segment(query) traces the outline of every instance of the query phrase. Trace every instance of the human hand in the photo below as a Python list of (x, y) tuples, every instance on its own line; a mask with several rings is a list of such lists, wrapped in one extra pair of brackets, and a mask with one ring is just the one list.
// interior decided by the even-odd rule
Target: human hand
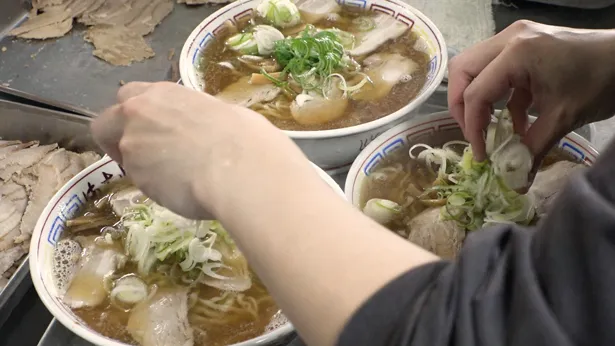
[[(216, 99), (212, 96), (171, 83), (129, 83), (118, 91), (118, 104), (108, 109), (96, 119), (92, 125), (93, 136), (103, 150), (124, 167), (132, 180), (144, 193), (159, 203), (179, 214), (195, 219), (202, 219), (215, 212), (216, 202), (220, 202), (220, 196), (233, 194), (226, 178), (228, 170), (242, 170), (237, 165), (248, 156), (256, 156), (254, 142), (264, 142), (259, 136), (276, 136), (279, 132), (262, 117), (247, 109), (230, 105)], [(206, 202), (195, 191), (206, 192)]]
[[(136, 186), (161, 205), (191, 219), (205, 219), (210, 212), (220, 220), (276, 301), (306, 341), (315, 345), (335, 345), (346, 323), (365, 301), (388, 283), (411, 269), (437, 260), (436, 256), (386, 230), (338, 197), (332, 188), (326, 185), (292, 140), (263, 117), (253, 111), (224, 103), (211, 96), (169, 83), (130, 83), (120, 89), (117, 104), (99, 116), (92, 125), (92, 132), (97, 142), (112, 158), (121, 163)], [(324, 310), (328, 312), (326, 319), (321, 318)]]
[[(472, 147), (476, 160), (486, 159), (483, 131), (490, 122), (493, 104), (510, 95), (507, 106), (512, 116), (515, 132), (519, 134), (534, 156), (534, 172), (538, 168), (543, 157), (556, 142), (568, 133), (585, 124), (611, 117), (615, 111), (615, 69), (612, 60), (615, 49), (615, 32), (608, 30), (583, 30), (543, 25), (527, 21), (518, 21), (493, 37), (468, 49), (452, 59), (449, 65), (449, 90), (448, 101), (451, 114), (459, 123)], [(528, 128), (527, 110), (531, 105), (535, 108), (540, 117)]]

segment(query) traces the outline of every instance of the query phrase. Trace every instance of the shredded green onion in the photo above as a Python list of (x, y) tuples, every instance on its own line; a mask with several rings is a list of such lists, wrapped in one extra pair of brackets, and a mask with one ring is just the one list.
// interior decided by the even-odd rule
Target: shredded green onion
[(162, 263), (170, 259), (177, 261), (184, 272), (189, 272), (196, 268), (200, 270), (208, 263), (213, 262), (219, 263), (222, 259), (222, 254), (214, 248), (216, 241), (220, 238), (229, 245), (233, 244), (231, 239), (218, 222), (214, 220), (200, 221), (186, 219), (154, 203), (149, 204), (135, 204), (127, 208), (126, 212), (122, 218), (122, 223), (127, 231), (125, 244), (126, 251), (137, 265), (140, 274), (147, 274), (153, 269), (154, 265)]
[[(445, 220), (454, 220), (459, 226), (469, 230), (475, 230), (487, 225), (501, 223), (510, 223), (529, 224), (535, 217), (535, 203), (531, 196), (518, 194), (515, 190), (527, 182), (527, 175), (531, 166), (531, 154), (512, 132), (509, 118), (500, 117), (495, 125), (488, 128), (487, 141), (495, 140), (495, 143), (488, 143), (490, 159), (483, 162), (475, 162), (471, 148), (466, 142), (454, 141), (444, 144), (442, 148), (433, 148), (424, 144), (417, 144), (410, 149), (409, 156), (424, 161), (428, 166), (438, 166), (438, 177), (433, 185), (426, 193), (437, 193), (439, 199), (446, 199), (446, 205), (441, 208), (441, 217)], [(452, 148), (459, 145), (465, 145), (463, 155), (459, 155)], [(424, 148), (417, 156), (412, 153), (418, 148)], [(500, 131), (499, 135), (493, 132)]]
[(276, 85), (286, 87), (288, 82), (284, 80), (286, 76), (290, 76), (293, 80), (297, 82), (304, 91), (319, 91), (324, 93), (323, 88), (327, 86), (325, 82), (331, 74), (335, 71), (344, 67), (346, 63), (344, 47), (340, 38), (336, 32), (332, 31), (326, 31), (314, 32), (313, 26), (308, 25), (298, 37), (276, 41), (275, 45), (274, 54), (275, 59), (283, 68), (282, 75), (284, 78), (277, 79), (265, 73), (262, 73)]

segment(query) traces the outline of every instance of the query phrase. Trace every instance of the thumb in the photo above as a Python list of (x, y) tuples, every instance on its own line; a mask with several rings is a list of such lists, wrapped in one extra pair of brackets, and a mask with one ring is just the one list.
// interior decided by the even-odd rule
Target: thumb
[(524, 136), (526, 134), (528, 122), (528, 117), (527, 112), (532, 103), (532, 95), (530, 91), (524, 88), (515, 88), (512, 93), (507, 103), (506, 107), (510, 113), (512, 120), (515, 133), (519, 134), (520, 136)]
[(565, 131), (562, 127), (558, 120), (558, 117), (553, 114), (546, 113), (538, 117), (534, 123), (528, 129), (523, 139), (523, 142), (528, 148), (533, 157), (533, 166), (528, 178), (528, 189), (531, 185), (537, 172), (541, 165), (544, 158), (554, 145), (565, 135)]
[(523, 139), (523, 143), (527, 146), (533, 156), (542, 158), (565, 134), (565, 130), (555, 114), (546, 113), (537, 117), (536, 121), (529, 127)]
[(114, 105), (98, 116), (91, 124), (91, 133), (93, 138), (102, 150), (106, 153), (115, 161), (121, 165), (122, 163), (122, 155), (118, 145), (123, 136), (125, 124), (125, 118), (122, 114), (120, 105)]

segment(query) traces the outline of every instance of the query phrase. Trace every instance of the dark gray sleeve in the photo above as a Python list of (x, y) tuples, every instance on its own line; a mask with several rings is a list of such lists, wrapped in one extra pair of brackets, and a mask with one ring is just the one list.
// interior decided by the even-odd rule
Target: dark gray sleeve
[(442, 261), (426, 265), (408, 272), (381, 289), (358, 310), (345, 327), (337, 343), (342, 346), (377, 345), (396, 346), (490, 346), (500, 345), (523, 346), (554, 345), (558, 346), (577, 345), (615, 345), (615, 144), (611, 144), (594, 166), (581, 175), (574, 177), (552, 207), (548, 216), (534, 229), (524, 229), (515, 226), (493, 228), (473, 233), (468, 237), (459, 257), (454, 263)]

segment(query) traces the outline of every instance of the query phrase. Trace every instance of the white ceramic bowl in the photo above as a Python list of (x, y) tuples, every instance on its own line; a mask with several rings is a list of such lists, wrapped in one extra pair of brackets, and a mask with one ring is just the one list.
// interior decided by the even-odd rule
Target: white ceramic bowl
[[(396, 112), (371, 122), (346, 128), (320, 131), (285, 131), (303, 151), (310, 160), (331, 174), (346, 172), (358, 154), (369, 142), (388, 129), (403, 121), (405, 117), (416, 114), (419, 106), (429, 98), (440, 84), (445, 74), (448, 58), (447, 49), (442, 35), (433, 23), (422, 13), (400, 0), (336, 0), (340, 5), (352, 6), (387, 14), (410, 27), (424, 39), (425, 51), (431, 58), (426, 83), (416, 98)], [(226, 20), (233, 22), (251, 15), (253, 10), (262, 0), (239, 0), (224, 7), (206, 18), (191, 34), (184, 45), (180, 57), (180, 72), (183, 84), (191, 89), (203, 91), (203, 83), (197, 71), (198, 58), (201, 51), (218, 36), (224, 33)]]
[[(363, 182), (383, 158), (410, 143), (414, 144), (418, 137), (441, 131), (459, 130), (459, 126), (447, 111), (423, 116), (402, 123), (384, 133), (370, 143), (359, 155), (351, 167), (345, 183), (345, 191), (347, 200), (356, 207), (360, 207), (361, 199), (361, 193)], [(587, 165), (591, 165), (599, 154), (588, 141), (576, 133), (570, 133), (559, 142), (557, 146)], [(531, 117), (530, 121), (532, 122), (537, 118)]]
[[(83, 322), (66, 306), (62, 303), (52, 279), (52, 259), (55, 245), (65, 228), (65, 222), (75, 216), (95, 190), (111, 179), (118, 179), (124, 175), (120, 166), (109, 158), (105, 157), (82, 171), (72, 179), (56, 193), (42, 213), (34, 230), (31, 241), (29, 262), (32, 280), (39, 296), (49, 311), (67, 328), (86, 340), (96, 345), (107, 346), (127, 346), (125, 344), (103, 336), (91, 329)], [(233, 345), (237, 346), (254, 346), (281, 340), (290, 334), (293, 330), (292, 324), (288, 323), (279, 328), (256, 338)], [(344, 194), (339, 186), (323, 171), (314, 165), (323, 180), (344, 199)]]

